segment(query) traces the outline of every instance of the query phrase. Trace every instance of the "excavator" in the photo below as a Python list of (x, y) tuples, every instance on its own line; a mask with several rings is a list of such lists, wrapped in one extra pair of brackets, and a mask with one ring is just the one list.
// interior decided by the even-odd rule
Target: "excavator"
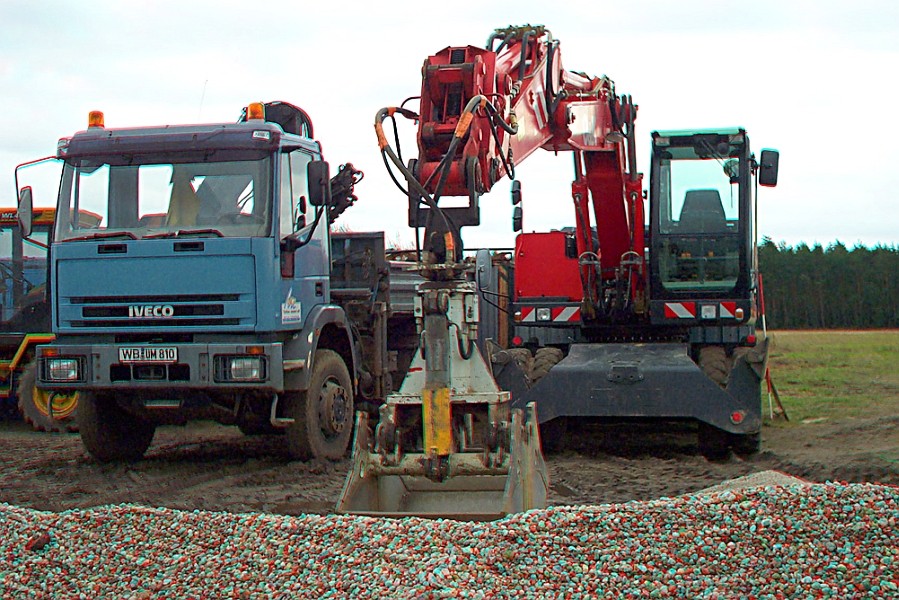
[[(374, 429), (360, 416), (353, 450), (354, 464), (337, 509), (347, 513), (491, 518), (545, 504), (547, 481), (542, 444), (557, 447), (567, 439), (569, 423), (612, 418), (661, 418), (698, 422), (699, 449), (710, 458), (734, 450), (751, 452), (758, 449), (761, 415), (759, 383), (764, 370), (766, 342), (757, 343), (752, 322), (756, 309), (755, 184), (776, 185), (778, 153), (767, 149), (757, 162), (743, 128), (653, 132), (648, 224), (644, 208), (643, 175), (636, 169), (635, 104), (631, 96), (617, 93), (613, 80), (563, 69), (559, 41), (542, 24), (497, 28), (484, 47), (449, 47), (425, 59), (417, 113), (403, 104), (378, 111), (374, 124), (380, 150), (393, 180), (408, 198), (409, 227), (414, 227), (421, 271), (427, 280), (418, 306), (423, 349), (398, 394), (388, 400)], [(538, 149), (572, 156), (574, 227), (549, 232), (523, 232), (522, 194), (515, 168)], [(479, 199), (504, 177), (512, 178), (513, 230), (519, 233), (511, 260), (478, 252), (473, 268), (463, 255), (461, 228), (480, 225)], [(470, 340), (478, 317), (470, 317), (480, 294), (510, 320), (486, 366)], [(418, 157), (405, 162), (396, 132), (398, 116), (417, 123)], [(467, 395), (476, 380), (494, 395), (478, 412)], [(503, 270), (504, 289), (493, 289), (495, 269)], [(457, 369), (458, 363), (474, 360), (477, 369)], [(393, 144), (383, 128), (388, 121), (394, 129)]]

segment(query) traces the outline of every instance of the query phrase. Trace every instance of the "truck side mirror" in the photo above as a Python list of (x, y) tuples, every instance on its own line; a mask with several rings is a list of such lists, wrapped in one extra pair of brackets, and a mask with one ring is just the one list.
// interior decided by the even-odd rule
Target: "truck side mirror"
[(477, 287), (482, 290), (490, 290), (493, 284), (493, 273), (491, 253), (489, 249), (479, 249), (476, 254), (476, 277)]
[(19, 227), (23, 238), (27, 238), (31, 236), (33, 227), (33, 204), (32, 187), (26, 186), (21, 189), (19, 194), (17, 216)]
[(326, 161), (314, 160), (307, 164), (307, 176), (309, 191), (309, 203), (313, 206), (326, 206), (331, 204), (331, 193), (330, 184), (329, 165)]
[(523, 212), (521, 206), (515, 206), (513, 210), (513, 231), (518, 232), (522, 230), (523, 226)]
[(759, 179), (759, 184), (763, 186), (770, 187), (776, 186), (778, 174), (779, 152), (776, 150), (766, 149), (761, 152)]

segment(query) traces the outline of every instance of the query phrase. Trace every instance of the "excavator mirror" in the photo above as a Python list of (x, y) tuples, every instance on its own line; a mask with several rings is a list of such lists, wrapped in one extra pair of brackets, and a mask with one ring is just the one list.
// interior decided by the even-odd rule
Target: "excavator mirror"
[(729, 178), (731, 184), (735, 184), (739, 182), (739, 159), (729, 159), (723, 163), (723, 168), (724, 172)]
[(523, 226), (523, 212), (521, 206), (515, 206), (513, 210), (513, 231), (518, 232), (522, 230)]
[(764, 149), (761, 153), (759, 179), (759, 184), (763, 186), (772, 187), (777, 185), (779, 154), (778, 150)]
[(19, 198), (17, 214), (19, 226), (23, 238), (27, 238), (31, 235), (33, 227), (33, 202), (32, 189), (29, 185), (22, 188), (19, 194)]
[(490, 290), (493, 283), (492, 278), (493, 274), (491, 253), (489, 249), (479, 249), (476, 254), (476, 281), (479, 290)]
[(307, 176), (309, 188), (309, 203), (313, 206), (324, 206), (330, 204), (331, 198), (329, 164), (325, 161), (315, 160), (308, 163), (307, 170)]
[(513, 180), (511, 186), (511, 200), (513, 205), (519, 205), (522, 199), (521, 190), (521, 183), (517, 180)]

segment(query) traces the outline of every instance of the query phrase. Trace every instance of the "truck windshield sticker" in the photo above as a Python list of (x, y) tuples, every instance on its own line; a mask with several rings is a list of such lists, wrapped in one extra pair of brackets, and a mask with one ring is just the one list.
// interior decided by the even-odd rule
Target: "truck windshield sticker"
[(302, 321), (302, 316), (301, 303), (294, 297), (292, 287), (288, 292), (285, 302), (281, 306), (281, 315), (282, 323), (294, 323)]

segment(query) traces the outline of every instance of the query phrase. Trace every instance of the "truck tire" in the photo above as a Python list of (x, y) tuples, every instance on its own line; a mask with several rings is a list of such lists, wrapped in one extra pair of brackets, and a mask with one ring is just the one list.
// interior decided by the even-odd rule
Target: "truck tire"
[(69, 394), (41, 390), (35, 387), (37, 368), (37, 364), (32, 362), (25, 367), (18, 382), (16, 391), (18, 408), (25, 422), (31, 425), (35, 431), (60, 432), (70, 432), (77, 431), (77, 424), (75, 420), (79, 394), (77, 392)]
[(80, 392), (79, 397), (78, 424), (83, 444), (90, 454), (99, 462), (135, 461), (141, 459), (152, 441), (156, 428), (155, 424), (125, 412), (111, 396), (99, 396), (90, 392)]
[(557, 364), (564, 358), (564, 354), (562, 350), (554, 347), (545, 347), (537, 350), (535, 354), (529, 377), (532, 385), (536, 384), (542, 378)]
[(288, 396), (288, 416), (295, 421), (287, 427), (286, 434), (289, 454), (293, 459), (305, 460), (316, 458), (339, 460), (346, 455), (352, 435), (354, 419), (354, 403), (352, 382), (346, 365), (340, 355), (328, 348), (315, 351), (312, 371), (308, 390)]

